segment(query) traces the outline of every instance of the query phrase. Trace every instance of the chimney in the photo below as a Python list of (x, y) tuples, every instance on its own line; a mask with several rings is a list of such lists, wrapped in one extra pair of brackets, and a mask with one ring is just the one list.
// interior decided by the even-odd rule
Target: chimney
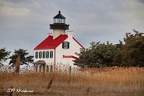
[(69, 37), (73, 37), (73, 31), (67, 31), (68, 38)]
[(52, 33), (48, 33), (48, 36), (52, 36)]

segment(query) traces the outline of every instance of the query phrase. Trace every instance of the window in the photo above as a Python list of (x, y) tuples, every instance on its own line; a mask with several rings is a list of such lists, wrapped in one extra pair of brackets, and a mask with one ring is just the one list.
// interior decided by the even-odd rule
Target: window
[(42, 58), (42, 52), (40, 50), (39, 54), (39, 58)]
[(50, 51), (50, 58), (53, 58), (53, 51)]
[(38, 58), (38, 52), (35, 52), (35, 58)]
[(45, 51), (43, 51), (43, 58), (45, 58)]
[(53, 19), (53, 22), (56, 23), (56, 19)]
[(54, 18), (53, 21), (55, 23), (65, 23), (65, 19)]
[(62, 19), (62, 23), (65, 23), (65, 19)]
[(46, 58), (49, 58), (49, 51), (47, 51), (46, 54)]
[(62, 48), (65, 49), (69, 49), (70, 44), (68, 43), (70, 42), (66, 41), (62, 43)]
[(57, 23), (62, 23), (61, 19), (57, 19)]

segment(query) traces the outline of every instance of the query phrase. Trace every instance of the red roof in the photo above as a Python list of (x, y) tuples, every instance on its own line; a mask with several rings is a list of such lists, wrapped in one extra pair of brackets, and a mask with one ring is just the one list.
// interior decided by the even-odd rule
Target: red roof
[(55, 39), (53, 39), (53, 36), (49, 36), (37, 46), (33, 49), (35, 50), (46, 49), (53, 49), (57, 47), (59, 45), (66, 39), (69, 37), (66, 35), (61, 35), (59, 36)]

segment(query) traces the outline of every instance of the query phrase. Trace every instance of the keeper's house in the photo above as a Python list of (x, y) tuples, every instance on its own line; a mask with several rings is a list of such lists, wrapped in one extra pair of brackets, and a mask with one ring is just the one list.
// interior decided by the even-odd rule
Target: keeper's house
[(84, 48), (73, 36), (73, 32), (69, 31), (64, 31), (69, 29), (69, 25), (64, 23), (66, 18), (62, 15), (60, 11), (59, 12), (54, 18), (53, 16), (53, 24), (50, 24), (50, 29), (54, 30), (53, 31), (53, 33), (50, 33), (46, 39), (45, 39), (39, 44), (34, 48), (34, 62), (36, 62), (40, 60), (44, 60), (45, 61), (47, 65), (54, 65), (54, 68), (63, 64), (65, 64), (72, 67), (75, 67), (75, 65), (73, 65), (73, 60), (80, 58), (74, 53), (78, 52), (79, 53), (81, 49), (85, 49)]

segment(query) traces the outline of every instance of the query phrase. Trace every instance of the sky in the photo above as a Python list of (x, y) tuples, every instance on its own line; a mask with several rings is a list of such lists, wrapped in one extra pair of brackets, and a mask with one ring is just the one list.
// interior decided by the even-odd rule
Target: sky
[(125, 37), (125, 33), (129, 32), (133, 32), (133, 28), (134, 29), (140, 32), (144, 32), (144, 0), (0, 0), (0, 48), (4, 48), (4, 47), (13, 54), (14, 50), (16, 50), (20, 48), (26, 50), (31, 54), (29, 55), (33, 55), (33, 49), (49, 35), (47, 34), (53, 32), (50, 28), (49, 24), (53, 24), (53, 17), (58, 14), (58, 11), (62, 11), (61, 12), (66, 18), (66, 23), (70, 25), (68, 30), (73, 31), (74, 37), (86, 48), (90, 47), (89, 46), (92, 41), (96, 42), (100, 41), (101, 43), (105, 43), (108, 41), (115, 44), (117, 43)]

